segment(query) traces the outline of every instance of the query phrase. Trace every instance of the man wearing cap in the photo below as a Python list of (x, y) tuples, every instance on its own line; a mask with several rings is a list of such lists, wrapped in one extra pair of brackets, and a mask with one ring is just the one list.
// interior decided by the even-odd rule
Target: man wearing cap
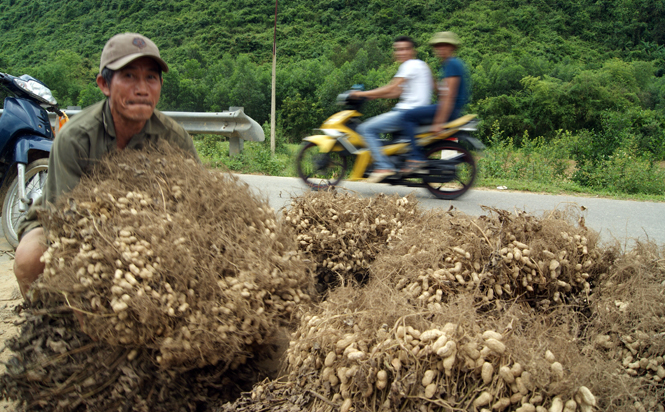
[(394, 40), (393, 45), (395, 60), (401, 63), (397, 73), (388, 85), (367, 91), (359, 91), (351, 93), (351, 97), (364, 97), (369, 99), (384, 98), (392, 99), (401, 98), (392, 111), (368, 119), (359, 126), (357, 130), (363, 137), (374, 159), (374, 171), (366, 181), (372, 183), (376, 183), (396, 173), (395, 167), (383, 153), (379, 134), (400, 131), (402, 122), (402, 111), (429, 104), (432, 96), (432, 74), (427, 64), (421, 60), (415, 58), (416, 53), (414, 40), (407, 36), (399, 36)]
[(96, 80), (98, 86), (107, 98), (84, 109), (65, 125), (54, 142), (49, 160), (49, 171), (42, 199), (31, 207), (25, 219), (18, 228), (20, 242), (15, 254), (14, 272), (24, 297), (31, 284), (43, 271), (45, 265), (38, 260), (46, 249), (45, 235), (37, 219), (36, 209), (45, 205), (54, 204), (61, 195), (70, 191), (78, 184), (82, 176), (91, 170), (92, 166), (107, 153), (127, 148), (138, 149), (160, 140), (164, 140), (190, 153), (199, 161), (192, 139), (184, 129), (174, 121), (155, 109), (159, 100), (163, 81), (162, 73), (168, 71), (168, 65), (161, 59), (157, 45), (146, 37), (135, 33), (123, 33), (113, 37), (105, 44), (100, 61), (100, 71)]
[(439, 135), (445, 123), (460, 117), (462, 111), (468, 100), (469, 90), (469, 81), (468, 70), (462, 61), (454, 55), (461, 42), (454, 32), (439, 32), (434, 35), (430, 42), (442, 63), (440, 68), (439, 97), (437, 104), (415, 108), (404, 112), (402, 129), (411, 141), (411, 154), (412, 158), (407, 161), (407, 166), (400, 171), (404, 173), (418, 173), (426, 164), (426, 159), (420, 147), (416, 144), (415, 129), (422, 124), (432, 124), (431, 132)]

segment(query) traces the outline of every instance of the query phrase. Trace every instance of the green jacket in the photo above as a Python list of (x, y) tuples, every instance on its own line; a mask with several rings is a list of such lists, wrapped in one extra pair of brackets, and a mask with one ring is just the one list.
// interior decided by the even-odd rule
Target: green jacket
[[(90, 171), (96, 162), (106, 154), (117, 149), (116, 136), (110, 108), (106, 100), (88, 107), (67, 122), (55, 139), (49, 159), (48, 175), (41, 201), (36, 201), (29, 210), (17, 231), (19, 238), (28, 231), (41, 226), (37, 219), (36, 211), (45, 204), (54, 204), (62, 194), (70, 192), (79, 182), (82, 176)], [(162, 139), (193, 154), (196, 160), (200, 162), (192, 140), (188, 133), (178, 123), (156, 110), (146, 123), (141, 132), (133, 136), (125, 148), (132, 149), (139, 149), (152, 142)]]

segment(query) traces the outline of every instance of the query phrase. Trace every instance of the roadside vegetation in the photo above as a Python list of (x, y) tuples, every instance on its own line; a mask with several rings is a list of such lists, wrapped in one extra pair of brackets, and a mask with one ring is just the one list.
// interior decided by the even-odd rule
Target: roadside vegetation
[[(567, 132), (548, 144), (541, 139), (525, 140), (521, 146), (510, 139), (501, 140), (499, 135), (478, 158), (479, 174), (475, 187), (493, 188), (504, 187), (508, 190), (515, 190), (556, 194), (563, 193), (651, 201), (665, 201), (665, 167), (655, 162), (628, 155), (621, 161), (616, 158), (609, 159), (602, 166), (606, 173), (600, 173), (600, 168), (594, 178), (600, 183), (586, 187), (573, 179), (577, 172), (576, 163), (567, 146), (576, 139)], [(242, 154), (233, 157), (229, 157), (229, 142), (219, 136), (208, 135), (196, 137), (195, 145), (205, 165), (212, 168), (226, 168), (237, 173), (260, 174), (275, 176), (296, 177), (295, 160), (300, 145), (294, 143), (278, 144), (274, 156), (271, 155), (268, 129), (265, 142), (245, 142)]]

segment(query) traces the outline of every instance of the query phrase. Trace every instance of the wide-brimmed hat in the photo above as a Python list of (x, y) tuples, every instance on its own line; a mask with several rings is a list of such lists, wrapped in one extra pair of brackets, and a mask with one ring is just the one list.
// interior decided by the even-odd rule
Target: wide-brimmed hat
[(137, 33), (124, 33), (113, 36), (105, 45), (100, 58), (100, 74), (105, 66), (112, 70), (118, 70), (134, 60), (144, 56), (153, 58), (159, 65), (163, 72), (168, 72), (168, 67), (166, 63), (160, 56), (159, 49), (153, 41), (142, 35)]
[(459, 37), (453, 32), (447, 31), (445, 32), (439, 32), (435, 34), (429, 42), (430, 45), (443, 44), (451, 44), (457, 46), (461, 44)]

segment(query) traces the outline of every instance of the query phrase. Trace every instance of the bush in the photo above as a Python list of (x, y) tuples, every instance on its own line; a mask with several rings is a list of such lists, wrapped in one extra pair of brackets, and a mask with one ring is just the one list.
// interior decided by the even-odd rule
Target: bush
[(200, 139), (195, 141), (195, 146), (200, 157), (203, 163), (210, 167), (217, 167), (224, 166), (233, 171), (244, 173), (257, 173), (276, 176), (285, 176), (293, 174), (290, 170), (289, 165), (292, 161), (292, 157), (289, 149), (284, 145), (279, 145), (274, 156), (271, 153), (269, 141), (259, 142), (244, 142), (244, 147), (242, 151), (239, 155), (233, 157), (229, 156), (229, 142), (221, 140), (218, 136), (212, 135), (207, 135)]
[(545, 141), (543, 137), (538, 137), (534, 139), (530, 139), (527, 132), (522, 136), (520, 145), (514, 143), (513, 137), (504, 137), (504, 133), (499, 129), (497, 121), (491, 128), (492, 132), (489, 141), (489, 146), (479, 161), (481, 177), (492, 178), (519, 179), (529, 181), (547, 183), (557, 180), (563, 180), (567, 179), (566, 171), (568, 167), (568, 157), (566, 141), (570, 134), (559, 131), (556, 138), (549, 142)]
[(253, 142), (250, 144), (246, 144), (243, 154), (249, 160), (248, 164), (252, 170), (250, 172), (255, 173), (257, 172), (269, 175), (276, 176), (282, 175), (287, 165), (287, 162), (272, 155), (269, 142), (265, 142), (259, 143)]
[(607, 190), (611, 192), (633, 194), (644, 194), (661, 195), (665, 194), (665, 169), (661, 168), (651, 157), (636, 153), (634, 147), (621, 147), (607, 159), (597, 164), (595, 168), (588, 170), (585, 176), (590, 187)]
[(221, 149), (218, 143), (220, 143), (222, 139), (219, 135), (204, 135), (202, 139), (199, 140), (199, 143), (196, 148), (199, 156), (204, 157), (216, 157), (220, 155)]

